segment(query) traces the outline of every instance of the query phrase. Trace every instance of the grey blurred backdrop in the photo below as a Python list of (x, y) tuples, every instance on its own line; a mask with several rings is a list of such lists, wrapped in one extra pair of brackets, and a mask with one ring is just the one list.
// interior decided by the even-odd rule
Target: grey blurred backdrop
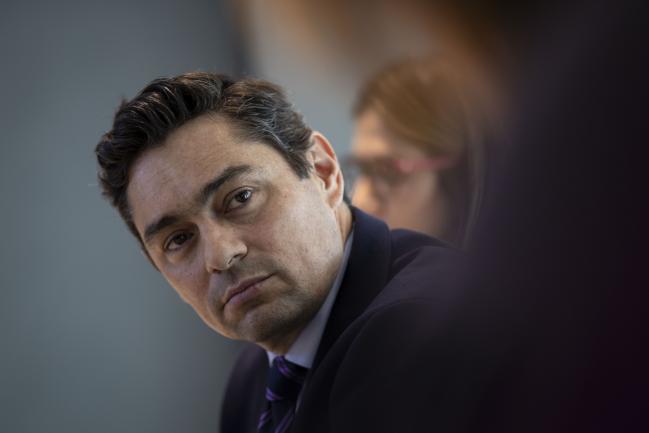
[(222, 389), (237, 346), (207, 329), (148, 263), (116, 214), (100, 196), (96, 179), (93, 149), (100, 135), (110, 127), (112, 115), (122, 97), (131, 97), (146, 83), (156, 77), (197, 69), (238, 73), (244, 66), (232, 13), (226, 2), (209, 0), (81, 1), (3, 1), (0, 16), (1, 95), (0, 114), (1, 135), (0, 180), (2, 243), (0, 250), (0, 433), (45, 432), (217, 432)]

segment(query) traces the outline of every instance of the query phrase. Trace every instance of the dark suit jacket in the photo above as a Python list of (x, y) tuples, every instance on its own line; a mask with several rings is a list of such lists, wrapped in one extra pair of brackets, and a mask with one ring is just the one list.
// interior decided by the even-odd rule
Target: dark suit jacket
[[(292, 430), (296, 432), (391, 432), (428, 431), (431, 424), (431, 407), (441, 408), (455, 398), (438, 390), (451, 378), (447, 374), (454, 343), (448, 340), (448, 330), (442, 331), (457, 294), (440, 289), (448, 269), (459, 255), (439, 242), (423, 235), (403, 230), (390, 231), (384, 223), (354, 209), (355, 222), (353, 243), (346, 272), (305, 385)], [(252, 344), (243, 351), (231, 376), (224, 398), (221, 427), (223, 433), (254, 432), (264, 403), (264, 391), (268, 362), (265, 351)], [(440, 344), (446, 346), (445, 351), (439, 351)], [(453, 393), (459, 390), (455, 387), (450, 387)]]

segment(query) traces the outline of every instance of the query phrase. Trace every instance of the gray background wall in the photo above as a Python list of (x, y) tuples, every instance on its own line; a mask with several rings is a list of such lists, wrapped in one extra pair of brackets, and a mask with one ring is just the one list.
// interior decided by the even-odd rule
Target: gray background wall
[(232, 21), (226, 2), (206, 0), (85, 1), (73, 0), (3, 2), (0, 14), (0, 185), (2, 242), (0, 246), (0, 431), (9, 433), (36, 432), (216, 432), (223, 383), (232, 363), (235, 345), (209, 330), (149, 265), (114, 211), (98, 196), (93, 149), (100, 135), (109, 128), (112, 115), (121, 97), (131, 97), (151, 78), (196, 69), (236, 72), (242, 67)]

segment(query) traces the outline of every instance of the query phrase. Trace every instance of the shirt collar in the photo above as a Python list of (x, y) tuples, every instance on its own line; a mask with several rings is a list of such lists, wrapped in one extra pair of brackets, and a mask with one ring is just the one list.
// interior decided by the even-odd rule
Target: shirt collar
[[(315, 316), (303, 330), (284, 356), (289, 361), (306, 368), (311, 368), (323, 333), (345, 273), (350, 253), (353, 240), (353, 229), (345, 242), (343, 259), (337, 275), (331, 288), (324, 302)], [(269, 361), (270, 365), (277, 354), (267, 351)]]

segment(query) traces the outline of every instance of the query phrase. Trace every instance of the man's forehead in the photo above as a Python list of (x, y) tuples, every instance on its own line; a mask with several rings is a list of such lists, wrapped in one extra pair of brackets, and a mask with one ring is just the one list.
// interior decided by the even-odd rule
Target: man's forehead
[(229, 151), (233, 144), (223, 139), (222, 134), (218, 128), (211, 127), (203, 122), (197, 122), (193, 120), (172, 133), (161, 145), (148, 149), (136, 159), (130, 170), (127, 194), (132, 209), (136, 210), (142, 202), (148, 202), (148, 198), (156, 197), (161, 200), (165, 196), (173, 195), (182, 197), (190, 194), (196, 189), (203, 179), (207, 179), (213, 170), (218, 170), (220, 165), (227, 164), (228, 155), (233, 152)]
[(269, 145), (256, 142), (243, 142), (233, 134), (226, 121), (217, 117), (202, 116), (189, 122), (176, 130), (159, 146), (146, 150), (134, 163), (129, 174), (129, 184), (127, 190), (127, 196), (135, 224), (140, 231), (147, 220), (161, 214), (193, 206), (192, 199), (215, 177), (229, 168), (244, 165), (250, 166), (254, 172), (261, 174), (267, 173), (284, 160), (280, 154)]
[[(232, 125), (220, 116), (206, 114), (191, 120), (171, 132), (160, 145), (147, 150), (142, 156), (149, 156), (149, 160), (155, 160), (159, 163), (175, 166), (182, 166), (188, 164), (194, 164), (198, 161), (211, 162), (217, 162), (232, 153), (241, 153), (241, 139), (234, 133)], [(139, 160), (147, 159), (140, 156)]]

